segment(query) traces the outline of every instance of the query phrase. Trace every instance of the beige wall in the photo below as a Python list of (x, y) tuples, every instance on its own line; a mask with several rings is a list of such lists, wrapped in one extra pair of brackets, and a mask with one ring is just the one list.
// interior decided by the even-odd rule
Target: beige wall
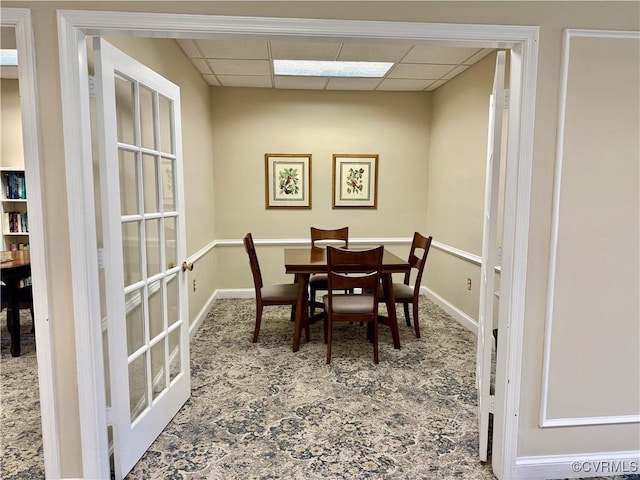
[[(349, 226), (351, 238), (412, 237), (414, 230), (424, 230), (427, 204), (427, 162), (429, 142), (430, 93), (305, 91), (254, 89), (212, 88), (212, 97), (215, 177), (214, 198), (217, 237), (223, 239), (240, 239), (251, 230), (255, 240), (266, 239), (309, 238), (309, 227), (330, 228)], [(265, 153), (308, 153), (312, 155), (312, 209), (265, 209)], [(378, 209), (332, 209), (332, 157), (333, 153), (373, 153), (379, 156)], [(252, 285), (245, 250), (240, 246), (219, 248), (217, 276), (219, 288), (238, 288)], [(285, 281), (281, 248), (272, 255), (258, 253), (265, 280), (270, 282)], [(407, 255), (408, 247), (401, 250), (402, 257)]]
[(22, 141), (22, 123), (20, 109), (19, 89), (18, 80), (12, 79), (0, 79), (0, 122), (1, 126), (0, 131), (0, 167), (24, 168), (24, 155)]
[[(58, 415), (61, 426), (62, 469), (65, 476), (81, 476), (81, 467), (77, 401), (75, 397), (75, 366), (74, 324), (70, 275), (71, 254), (66, 246), (69, 242), (66, 197), (65, 167), (62, 140), (62, 123), (55, 8), (80, 9), (131, 10), (219, 14), (413, 21), (430, 22), (529, 25), (540, 25), (539, 50), (529, 244), (527, 275), (520, 421), (518, 455), (543, 455), (638, 450), (637, 424), (539, 429), (541, 376), (548, 277), (554, 175), (563, 28), (590, 28), (628, 30), (640, 30), (640, 6), (636, 2), (408, 2), (399, 7), (397, 2), (132, 2), (95, 2), (39, 3), (3, 1), (2, 7), (14, 6), (30, 8), (33, 15), (40, 108), (42, 134), (45, 196), (55, 201), (48, 202), (45, 214), (47, 218), (47, 242), (50, 253), (48, 271), (56, 274), (48, 286), (54, 351), (55, 370), (59, 376), (56, 387), (65, 400)], [(223, 215), (224, 205), (214, 205), (214, 215)], [(590, 385), (590, 393), (597, 394), (600, 387), (597, 382)], [(625, 376), (633, 370), (624, 370), (607, 374)], [(595, 267), (591, 277), (607, 273)], [(227, 235), (216, 231), (217, 239)], [(266, 236), (267, 232), (261, 229), (259, 236)], [(284, 212), (281, 218), (290, 219)], [(570, 397), (579, 402), (585, 399)], [(601, 200), (607, 206), (607, 197)]]
[[(482, 255), (482, 238), (489, 104), (495, 68), (496, 54), (491, 54), (466, 71), (438, 89), (433, 94), (432, 124), (429, 157), (429, 168), (427, 212), (427, 231), (439, 242), (478, 256)], [(474, 319), (478, 319), (480, 267), (445, 252), (433, 248), (425, 274), (425, 284), (436, 293)], [(472, 278), (472, 287), (470, 291), (466, 287), (467, 278)]]

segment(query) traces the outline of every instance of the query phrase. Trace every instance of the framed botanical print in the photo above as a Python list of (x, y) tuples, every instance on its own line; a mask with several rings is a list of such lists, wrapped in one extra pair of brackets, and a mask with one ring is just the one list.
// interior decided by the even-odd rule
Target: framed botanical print
[(377, 208), (378, 159), (378, 154), (333, 154), (333, 208)]
[(265, 157), (265, 182), (266, 208), (311, 208), (311, 154), (289, 154), (267, 153)]

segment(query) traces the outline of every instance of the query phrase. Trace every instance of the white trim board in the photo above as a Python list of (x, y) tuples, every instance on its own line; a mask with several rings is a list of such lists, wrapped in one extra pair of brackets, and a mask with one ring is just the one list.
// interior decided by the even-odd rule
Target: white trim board
[(558, 115), (558, 130), (555, 154), (556, 158), (552, 212), (551, 241), (548, 268), (548, 277), (546, 311), (544, 333), (543, 370), (540, 413), (540, 427), (547, 427), (593, 425), (631, 423), (640, 422), (640, 414), (580, 417), (549, 418), (549, 386), (551, 366), (552, 334), (553, 329), (555, 286), (560, 215), (560, 200), (564, 153), (564, 143), (565, 123), (570, 57), (571, 39), (583, 37), (631, 39), (640, 39), (640, 32), (609, 31), (574, 29), (566, 29), (564, 33), (562, 57), (560, 93)]
[[(512, 478), (516, 466), (526, 277), (529, 228), (529, 221), (539, 27), (524, 26), (371, 21), (162, 14), (144, 12), (58, 11), (58, 26), (66, 172), (74, 172), (76, 182), (67, 182), (67, 201), (73, 208), (75, 222), (69, 232), (71, 249), (95, 244), (95, 213), (91, 207), (94, 197), (88, 161), (91, 157), (90, 119), (88, 106), (86, 56), (86, 36), (105, 34), (179, 38), (213, 34), (249, 36), (255, 35), (326, 38), (331, 37), (396, 40), (452, 46), (475, 46), (489, 48), (511, 48), (512, 103), (509, 112), (509, 147), (505, 197), (503, 273), (500, 311), (502, 323), (509, 334), (500, 337), (505, 354), (506, 364), (497, 377), (501, 397), (497, 397), (497, 421), (494, 430), (493, 467), (499, 478)], [(83, 325), (82, 319), (99, 317), (99, 299), (96, 294), (97, 277), (95, 253), (86, 248), (89, 253), (78, 256), (70, 265), (74, 292), (74, 317), (76, 324), (77, 364), (84, 366), (77, 372), (80, 397), (80, 427), (83, 447), (82, 458), (85, 477), (95, 478), (108, 476), (108, 458), (103, 403), (93, 391), (94, 385), (104, 385), (104, 373), (96, 362), (101, 348), (100, 330)]]
[(640, 473), (640, 451), (622, 451), (620, 452), (603, 452), (586, 454), (537, 456), (519, 457), (516, 462), (516, 474), (514, 479), (521, 480), (559, 479), (600, 477)]
[(29, 212), (31, 273), (33, 288), (33, 301), (38, 378), (44, 464), (48, 478), (60, 478), (60, 459), (58, 429), (58, 421), (54, 388), (55, 383), (53, 352), (51, 342), (48, 295), (46, 286), (48, 277), (47, 264), (47, 253), (45, 237), (46, 224), (44, 214), (43, 201), (40, 117), (38, 113), (39, 97), (37, 86), (34, 41), (30, 10), (26, 8), (0, 8), (0, 22), (3, 27), (11, 27), (15, 29), (16, 45), (20, 62), (17, 69), (19, 86), (25, 169), (28, 195), (27, 206)]
[(461, 310), (427, 287), (421, 286), (420, 289), (420, 293), (426, 296), (437, 305), (441, 307), (441, 308), (461, 325), (472, 332), (477, 336), (478, 330), (478, 321), (465, 313)]

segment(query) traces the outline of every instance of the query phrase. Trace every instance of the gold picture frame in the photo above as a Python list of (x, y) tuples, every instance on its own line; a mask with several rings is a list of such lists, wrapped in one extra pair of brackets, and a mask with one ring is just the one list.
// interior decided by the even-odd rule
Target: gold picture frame
[(312, 154), (306, 154), (266, 153), (265, 158), (265, 182), (266, 208), (294, 208), (311, 209), (311, 168)]
[(333, 208), (366, 208), (377, 209), (378, 180), (378, 154), (333, 154)]

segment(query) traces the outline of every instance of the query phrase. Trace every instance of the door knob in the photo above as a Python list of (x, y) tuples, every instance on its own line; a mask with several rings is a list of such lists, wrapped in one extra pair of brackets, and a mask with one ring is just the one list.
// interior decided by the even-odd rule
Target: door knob
[(193, 269), (193, 263), (189, 262), (183, 261), (181, 267), (183, 272), (185, 272), (187, 270), (192, 271)]

